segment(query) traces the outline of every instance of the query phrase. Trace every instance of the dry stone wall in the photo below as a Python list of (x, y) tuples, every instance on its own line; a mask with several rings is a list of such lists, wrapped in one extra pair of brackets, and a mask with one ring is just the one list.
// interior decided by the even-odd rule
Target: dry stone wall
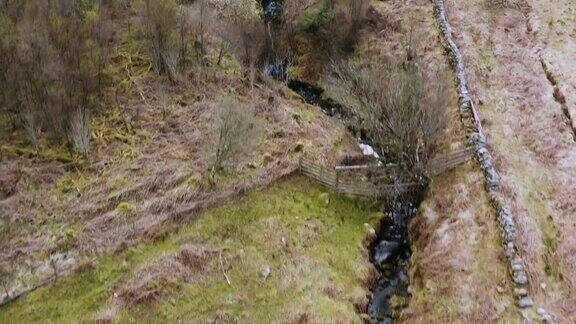
[[(529, 295), (528, 288), (528, 278), (524, 268), (524, 262), (516, 246), (517, 232), (512, 210), (505, 200), (501, 191), (501, 178), (494, 165), (484, 132), (479, 118), (469, 94), (465, 71), (464, 59), (453, 38), (453, 32), (447, 18), (444, 0), (433, 0), (434, 4), (437, 23), (446, 49), (455, 72), (459, 101), (459, 111), (461, 119), (468, 131), (468, 137), (475, 150), (476, 157), (485, 175), (489, 196), (498, 218), (504, 250), (508, 263), (518, 307), (523, 310), (527, 310), (533, 307), (533, 302)], [(537, 313), (543, 321), (550, 321), (551, 317), (544, 309), (538, 308)]]

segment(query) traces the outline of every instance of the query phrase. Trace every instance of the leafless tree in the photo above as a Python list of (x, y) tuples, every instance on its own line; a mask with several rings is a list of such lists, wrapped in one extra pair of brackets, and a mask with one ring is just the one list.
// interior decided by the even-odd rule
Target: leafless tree
[(266, 26), (262, 21), (258, 20), (237, 19), (228, 22), (222, 28), (222, 35), (230, 45), (233, 54), (242, 64), (245, 67), (247, 75), (251, 85), (255, 82), (257, 70), (265, 63), (270, 44), (267, 31)]
[(211, 172), (212, 178), (218, 170), (222, 168), (223, 164), (227, 162), (233, 157), (238, 155), (250, 148), (254, 141), (254, 113), (252, 107), (242, 103), (228, 95), (216, 108), (215, 124), (216, 132), (216, 149), (213, 166)]
[(403, 172), (402, 177), (416, 179), (426, 175), (426, 164), (432, 157), (439, 137), (446, 124), (448, 89), (448, 82), (438, 73), (424, 73), (416, 62), (412, 61), (402, 65), (374, 64), (341, 63), (335, 66), (333, 76), (330, 82), (330, 90), (337, 100), (349, 109), (349, 122), (354, 123), (356, 127), (365, 131), (379, 154), (398, 164)]
[(72, 0), (34, 1), (27, 0), (4, 2), (0, 19), (3, 25), (0, 29), (9, 31), (0, 40), (0, 60), (3, 66), (0, 70), (2, 83), (0, 101), (5, 110), (19, 118), (13, 118), (28, 133), (32, 143), (36, 145), (38, 132), (41, 128), (56, 139), (67, 139), (78, 152), (86, 154), (88, 149), (88, 120), (89, 112), (103, 87), (102, 75), (109, 56), (111, 29), (108, 22), (109, 16), (106, 1), (96, 1), (87, 6)]
[(141, 9), (141, 19), (149, 45), (153, 63), (158, 74), (165, 74), (172, 82), (177, 83), (177, 76), (176, 71), (178, 55), (177, 43), (178, 17), (177, 3), (173, 0), (144, 0)]

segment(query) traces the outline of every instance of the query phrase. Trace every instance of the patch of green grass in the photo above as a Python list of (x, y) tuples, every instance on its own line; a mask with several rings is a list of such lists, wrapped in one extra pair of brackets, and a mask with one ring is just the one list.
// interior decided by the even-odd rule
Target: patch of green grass
[[(218, 318), (229, 318), (244, 322), (274, 322), (293, 321), (303, 318), (313, 321), (328, 322), (338, 321), (361, 322), (353, 304), (364, 298), (367, 291), (362, 282), (370, 273), (370, 262), (363, 253), (362, 242), (366, 234), (365, 223), (375, 224), (381, 216), (371, 204), (365, 201), (329, 192), (301, 177), (294, 177), (261, 192), (253, 192), (242, 198), (207, 211), (195, 221), (182, 225), (180, 230), (153, 244), (141, 244), (115, 256), (102, 259), (95, 268), (71, 276), (27, 296), (6, 309), (0, 310), (0, 322), (19, 322), (42, 321), (69, 322), (94, 320), (103, 310), (112, 308), (113, 296), (134, 274), (136, 270), (168, 253), (176, 251), (185, 243), (192, 242), (205, 245), (217, 250), (222, 257), (222, 267), (212, 267), (198, 279), (178, 290), (167, 292), (159, 302), (118, 310), (115, 320), (120, 322), (155, 321), (204, 321)], [(261, 273), (265, 267), (270, 267), (272, 274), (265, 280)], [(226, 281), (223, 272), (230, 278), (231, 286)], [(210, 263), (220, 265), (217, 259)]]

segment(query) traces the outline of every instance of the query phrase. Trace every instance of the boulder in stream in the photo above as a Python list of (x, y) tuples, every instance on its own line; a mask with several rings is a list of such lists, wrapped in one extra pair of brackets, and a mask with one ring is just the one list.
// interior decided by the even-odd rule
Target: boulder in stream
[(377, 264), (381, 265), (386, 262), (393, 258), (398, 252), (401, 246), (401, 244), (397, 242), (393, 241), (389, 241), (383, 240), (376, 246), (374, 254), (374, 260)]

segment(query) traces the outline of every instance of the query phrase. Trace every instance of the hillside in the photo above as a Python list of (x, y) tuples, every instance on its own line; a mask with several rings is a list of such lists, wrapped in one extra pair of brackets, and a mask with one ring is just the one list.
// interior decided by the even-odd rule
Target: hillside
[[(571, 322), (576, 315), (574, 234), (576, 205), (576, 80), (571, 62), (576, 58), (576, 6), (569, 0), (553, 5), (544, 0), (405, 1), (301, 0), (86, 1), (82, 4), (59, 0), (57, 5), (27, 0), (20, 3), (0, 2), (0, 92), (0, 279), (3, 289), (0, 322), (66, 322), (318, 323)], [(433, 158), (446, 157), (469, 147), (475, 158), (437, 176), (430, 173)], [(354, 196), (338, 189), (339, 182), (374, 188), (373, 197)], [(332, 184), (325, 181), (337, 165), (350, 168)], [(315, 178), (302, 171), (302, 158), (312, 161)]]

